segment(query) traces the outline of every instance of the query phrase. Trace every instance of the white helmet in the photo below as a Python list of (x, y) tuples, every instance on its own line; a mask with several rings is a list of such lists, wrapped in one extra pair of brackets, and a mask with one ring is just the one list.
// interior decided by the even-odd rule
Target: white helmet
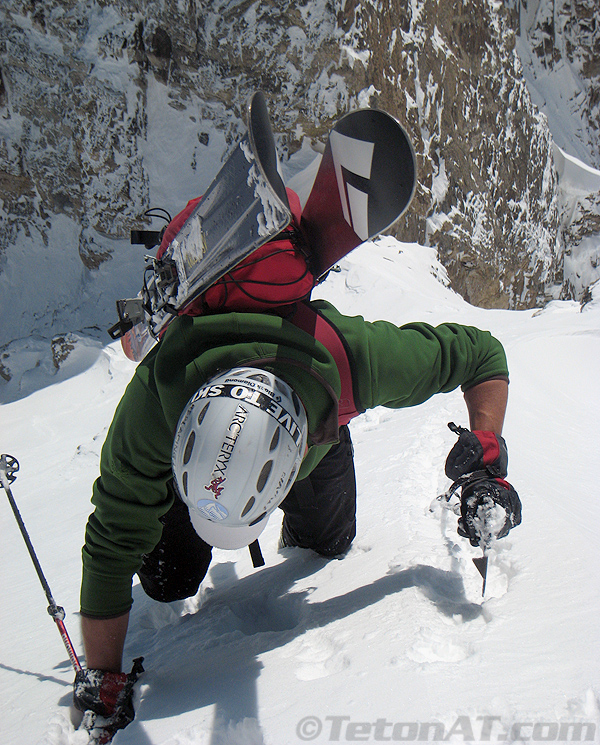
[(227, 549), (239, 548), (250, 544), (258, 537), (266, 525), (269, 516), (285, 498), (294, 481), (303, 459), (307, 437), (307, 420), (305, 410), (298, 396), (287, 383), (269, 372), (255, 368), (239, 367), (218, 375), (197, 391), (185, 407), (178, 423), (173, 446), (172, 467), (179, 493), (189, 509), (191, 521), (196, 531), (209, 545)]

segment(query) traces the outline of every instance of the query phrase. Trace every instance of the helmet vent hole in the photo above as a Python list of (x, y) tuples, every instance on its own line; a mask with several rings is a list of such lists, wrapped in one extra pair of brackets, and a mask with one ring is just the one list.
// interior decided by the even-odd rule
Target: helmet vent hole
[(251, 527), (255, 525), (261, 521), (263, 519), (264, 519), (267, 514), (265, 510), (259, 517), (252, 521), (249, 525), (249, 527)]
[(182, 485), (185, 495), (188, 496), (188, 472), (184, 471), (182, 478)]
[(287, 482), (285, 489), (287, 492), (288, 487), (290, 487), (296, 474), (296, 468), (294, 468), (291, 473)]
[(288, 392), (287, 386), (283, 382), (276, 378), (275, 377), (274, 383), (274, 387), (281, 392), (285, 394), (289, 393)]
[(199, 414), (198, 416), (197, 423), (200, 426), (206, 414), (209, 407), (210, 403), (207, 403)]
[(256, 488), (259, 493), (262, 492), (266, 484), (272, 469), (273, 465), (273, 460), (268, 460), (264, 465), (259, 475)]
[(191, 457), (195, 441), (196, 436), (194, 430), (190, 434), (186, 443), (183, 455), (183, 465), (187, 465)]
[(246, 504), (241, 514), (241, 517), (245, 517), (251, 509), (256, 501), (254, 497), (251, 497)]
[(273, 452), (278, 445), (280, 437), (280, 428), (278, 427), (275, 431), (275, 432), (272, 438), (269, 448), (269, 452)]

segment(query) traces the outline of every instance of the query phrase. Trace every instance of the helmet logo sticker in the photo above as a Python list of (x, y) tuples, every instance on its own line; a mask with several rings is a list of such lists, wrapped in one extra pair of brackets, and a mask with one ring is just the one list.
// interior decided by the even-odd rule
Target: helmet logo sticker
[(271, 416), (290, 434), (296, 445), (300, 443), (302, 436), (302, 432), (295, 419), (290, 412), (286, 411), (277, 401), (275, 397), (259, 390), (255, 386), (260, 385), (253, 382), (253, 386), (238, 384), (217, 384), (205, 386), (194, 395), (193, 402), (203, 398), (209, 398), (222, 396), (243, 401), (246, 405), (251, 405), (264, 411)]
[(225, 481), (225, 477), (217, 477), (219, 478), (214, 478), (211, 482), (209, 486), (204, 486), (205, 490), (214, 492), (216, 499), (221, 494), (224, 488), (219, 486), (219, 485)]
[(226, 472), (239, 435), (246, 421), (248, 414), (248, 409), (241, 404), (238, 404), (228, 428), (224, 439), (222, 443), (214, 466), (211, 475), (211, 480), (209, 485), (205, 485), (205, 489), (214, 493), (217, 499), (225, 487), (220, 486), (226, 479)]
[(213, 521), (220, 521), (225, 519), (228, 515), (228, 511), (224, 506), (213, 501), (208, 499), (204, 500), (197, 500), (197, 506), (198, 512), (207, 519)]

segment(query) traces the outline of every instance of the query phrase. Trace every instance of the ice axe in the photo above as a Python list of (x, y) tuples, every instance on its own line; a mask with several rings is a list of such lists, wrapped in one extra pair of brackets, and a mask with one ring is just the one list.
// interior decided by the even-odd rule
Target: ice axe
[(68, 634), (64, 623), (65, 613), (64, 609), (56, 604), (47, 581), (45, 577), (11, 490), (10, 486), (16, 478), (16, 474), (19, 469), (19, 462), (12, 456), (3, 453), (0, 457), (0, 481), (5, 491), (39, 578), (49, 604), (47, 609), (56, 624), (75, 672), (81, 671), (82, 667)]
[(482, 598), (485, 594), (488, 561), (488, 557), (484, 550), (483, 556), (472, 558), (473, 562), (481, 575), (483, 580), (482, 589)]
[[(489, 527), (488, 522), (484, 516), (483, 524), (479, 533), (479, 543), (475, 544), (471, 540), (471, 545), (476, 545), (481, 547), (483, 552), (482, 556), (473, 558), (472, 560), (482, 578), (482, 598), (485, 594), (488, 563), (488, 551), (494, 535), (493, 531)], [(439, 500), (444, 500), (448, 503), (456, 491), (476, 479), (481, 478), (480, 474), (468, 474), (456, 480), (447, 492), (438, 497)], [(460, 515), (457, 505), (453, 510)], [(461, 533), (459, 528), (459, 534), (467, 537), (467, 533)]]

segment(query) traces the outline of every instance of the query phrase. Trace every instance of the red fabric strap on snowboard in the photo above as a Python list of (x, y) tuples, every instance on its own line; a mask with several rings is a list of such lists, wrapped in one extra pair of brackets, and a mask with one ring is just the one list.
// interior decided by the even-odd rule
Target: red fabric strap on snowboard
[[(201, 294), (192, 299), (179, 311), (180, 315), (200, 316), (206, 313), (237, 311), (259, 312), (296, 303), (300, 300), (308, 297), (315, 284), (315, 279), (308, 265), (306, 256), (296, 245), (296, 236), (300, 222), (301, 208), (299, 196), (290, 189), (286, 189), (292, 216), (291, 225), (274, 238), (256, 249)], [(161, 259), (170, 244), (202, 198), (197, 198), (189, 201), (185, 209), (176, 216), (166, 228), (156, 259)]]

